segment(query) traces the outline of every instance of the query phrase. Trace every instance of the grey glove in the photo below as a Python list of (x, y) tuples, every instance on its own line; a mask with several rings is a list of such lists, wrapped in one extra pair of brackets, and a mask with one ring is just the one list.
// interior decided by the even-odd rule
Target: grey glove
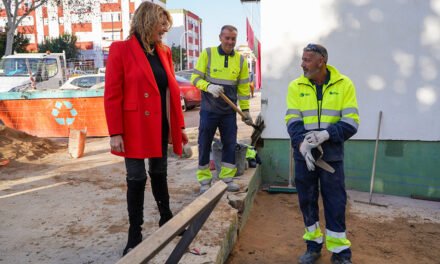
[(326, 129), (321, 131), (314, 131), (308, 132), (305, 136), (305, 140), (307, 140), (307, 142), (317, 145), (321, 145), (324, 142), (329, 139), (329, 134)]
[(242, 117), (242, 121), (248, 125), (250, 126), (253, 125), (253, 121), (251, 116), (249, 110), (243, 110), (244, 117)]
[(309, 171), (314, 171), (315, 169), (315, 161), (311, 152), (312, 149), (318, 146), (318, 145), (308, 142), (307, 138), (304, 138), (304, 139), (300, 146), (300, 152), (304, 158), (306, 162), (307, 167)]
[(218, 98), (220, 93), (223, 93), (224, 91), (223, 86), (214, 84), (209, 84), (207, 88), (207, 91), (213, 95), (213, 97)]

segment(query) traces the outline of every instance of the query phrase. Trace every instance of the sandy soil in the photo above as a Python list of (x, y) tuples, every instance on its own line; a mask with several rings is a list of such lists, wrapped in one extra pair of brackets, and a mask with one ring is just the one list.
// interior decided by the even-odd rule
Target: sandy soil
[[(68, 154), (66, 140), (52, 140), (35, 137), (3, 126), (0, 131), (0, 154), (10, 160), (9, 164), (0, 167), (0, 263), (114, 263), (119, 259), (126, 240), (127, 224), (127, 217), (125, 197), (126, 186), (123, 159), (109, 154), (108, 138), (93, 138), (87, 139), (85, 154), (81, 159), (74, 159)], [(197, 197), (198, 187), (194, 178), (182, 180), (182, 175), (194, 174), (195, 160), (183, 161), (173, 156), (169, 160), (170, 173), (169, 180), (173, 212), (177, 212)], [(148, 183), (146, 194), (144, 229), (145, 237), (156, 230), (159, 217)], [(194, 137), (190, 138), (194, 145)]]
[[(375, 199), (377, 203), (387, 205), (387, 208), (354, 202), (353, 200), (368, 201), (368, 194), (350, 191), (347, 219), (348, 237), (352, 241), (353, 263), (360, 264), (376, 263), (381, 264), (407, 264), (413, 263), (436, 264), (440, 263), (440, 245), (438, 241), (440, 234), (440, 204), (435, 202), (419, 201), (399, 197), (385, 196), (381, 195)], [(230, 264), (257, 263), (297, 263), (297, 259), (305, 249), (305, 245), (302, 239), (304, 228), (296, 194), (269, 194), (261, 190), (256, 198), (248, 221), (244, 229), (239, 235), (239, 239), (227, 263)], [(324, 249), (318, 264), (329, 264), (331, 254)], [(321, 229), (325, 229), (323, 213), (321, 208)]]
[(61, 143), (57, 143), (47, 139), (35, 137), (23, 132), (9, 128), (3, 125), (0, 125), (0, 158), (11, 160), (36, 160), (44, 157), (51, 153), (54, 153), (59, 150), (66, 148), (66, 145)]
[[(87, 139), (85, 154), (81, 159), (72, 159), (68, 154), (66, 141), (54, 141), (30, 136), (24, 133), (0, 126), (0, 159), (10, 159), (9, 165), (0, 166), (0, 263), (114, 263), (119, 259), (126, 241), (127, 217), (125, 198), (125, 172), (122, 158), (108, 154), (108, 138), (95, 138)], [(352, 200), (368, 201), (368, 193), (350, 192), (349, 210), (347, 215), (348, 237), (353, 242), (354, 263), (425, 263), (440, 263), (440, 245), (438, 241), (440, 234), (440, 203), (412, 200), (399, 197), (375, 196), (374, 202), (388, 204), (387, 208), (356, 203)], [(255, 201), (254, 208), (228, 263), (294, 263), (305, 247), (301, 237), (303, 233), (303, 225), (295, 194), (283, 194), (269, 195), (261, 191)], [(196, 198), (199, 187), (195, 180), (196, 157), (185, 160), (169, 157), (169, 183), (172, 212), (178, 212)], [(203, 228), (194, 245), (215, 256), (220, 235), (214, 232), (226, 228), (234, 213), (227, 204), (218, 207), (221, 212), (216, 221), (208, 222)], [(159, 217), (148, 183), (145, 202), (144, 238), (156, 231)], [(239, 124), (239, 139), (249, 138), (253, 128)], [(182, 263), (202, 263), (201, 257), (185, 254)], [(197, 128), (189, 132), (191, 145), (196, 146)], [(325, 251), (319, 264), (329, 263), (330, 255)], [(165, 263), (160, 258), (152, 263)]]
[[(0, 263), (59, 263), (68, 264), (115, 263), (121, 258), (122, 250), (125, 246), (128, 226), (125, 195), (126, 189), (124, 164), (122, 158), (109, 154), (109, 138), (87, 138), (84, 157), (73, 159), (68, 153), (66, 139), (54, 141), (31, 136), (21, 132), (2, 127), (0, 131), (0, 153), (11, 161), (0, 169)], [(200, 263), (215, 260), (219, 251), (221, 242), (232, 220), (236, 217), (236, 210), (229, 205), (226, 195), (207, 221), (191, 246), (199, 249), (207, 255), (199, 256), (187, 253), (183, 257), (180, 263)], [(199, 185), (196, 180), (195, 173), (197, 166), (197, 154), (194, 150), (195, 155), (188, 159), (181, 159), (171, 154), (168, 160), (168, 179), (172, 212), (177, 213), (198, 197)], [(159, 217), (148, 180), (145, 194), (143, 236), (147, 237), (157, 230)], [(178, 240), (175, 239), (149, 263), (164, 263)], [(190, 144), (196, 151), (197, 128), (188, 128), (187, 132), (190, 140)], [(246, 127), (238, 134), (248, 139), (252, 129)], [(244, 190), (245, 185), (237, 180)]]
[[(31, 136), (22, 132), (0, 126), (0, 263), (73, 263), (114, 263), (119, 260), (127, 238), (128, 221), (125, 196), (126, 188), (123, 158), (109, 154), (109, 138), (87, 138), (84, 156), (75, 160), (68, 154), (67, 139), (55, 141)], [(191, 202), (198, 197), (199, 185), (196, 180), (195, 173), (197, 166), (197, 138), (198, 128), (186, 128), (194, 154), (193, 158), (183, 159), (170, 155), (168, 162), (168, 180), (171, 199), (170, 204), (173, 212), (177, 213)], [(200, 263), (215, 260), (220, 248), (220, 243), (237, 211), (228, 204), (228, 200), (225, 196), (215, 210), (212, 217), (207, 221), (191, 246), (201, 249), (207, 255), (200, 256), (184, 254), (181, 263)], [(143, 233), (144, 239), (157, 230), (159, 217), (148, 180), (145, 195)], [(242, 142), (249, 142), (253, 128), (238, 122), (238, 139)], [(150, 263), (164, 263), (172, 248), (173, 241), (169, 246), (159, 253)], [(252, 113), (255, 117), (259, 111), (259, 96), (251, 99)], [(237, 182), (245, 189), (245, 179)], [(10, 160), (8, 165), (1, 166), (4, 159)]]

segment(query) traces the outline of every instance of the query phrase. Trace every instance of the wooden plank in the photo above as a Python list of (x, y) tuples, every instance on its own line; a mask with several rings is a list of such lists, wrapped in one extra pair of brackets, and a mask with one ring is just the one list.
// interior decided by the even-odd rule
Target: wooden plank
[(216, 203), (222, 196), (227, 189), (227, 185), (222, 181), (217, 181), (210, 189), (196, 199), (176, 215), (169, 221), (127, 254), (116, 263), (119, 264), (129, 264), (146, 263), (150, 260), (163, 248), (178, 234), (184, 230), (191, 222), (195, 218), (203, 212), (207, 208)]

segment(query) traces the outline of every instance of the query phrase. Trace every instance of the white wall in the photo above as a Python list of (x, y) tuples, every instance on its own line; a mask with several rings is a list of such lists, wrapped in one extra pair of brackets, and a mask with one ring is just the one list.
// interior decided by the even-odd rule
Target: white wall
[(128, 37), (130, 29), (130, 22), (129, 5), (129, 1), (127, 0), (121, 0), (121, 6), (122, 24), (122, 29), (123, 39), (125, 39)]
[(49, 2), (45, 5), (47, 6), (48, 19), (47, 17), (48, 23), (48, 27), (49, 37), (52, 38), (56, 38), (60, 35), (58, 18), (58, 9), (57, 5), (53, 2)]
[(263, 75), (262, 112), (267, 127), (263, 134), (263, 138), (288, 138), (284, 120), (286, 108), (285, 99), (288, 83), (302, 74), (301, 63), (302, 48), (309, 43), (321, 43), (329, 50), (329, 63), (351, 78), (356, 86), (361, 120), (361, 124), (356, 139), (375, 139), (379, 110), (383, 111), (381, 138), (399, 140), (421, 140), (436, 141), (440, 139), (440, 0), (297, 0), (293, 1), (273, 0), (261, 0), (262, 54), (262, 71)]

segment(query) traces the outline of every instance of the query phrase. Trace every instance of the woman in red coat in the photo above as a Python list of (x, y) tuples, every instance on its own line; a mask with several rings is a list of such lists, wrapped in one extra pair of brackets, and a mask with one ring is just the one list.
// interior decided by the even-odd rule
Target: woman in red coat
[(173, 217), (169, 204), (169, 196), (167, 182), (167, 145), (172, 142), (174, 152), (178, 155), (182, 155), (182, 144), (186, 144), (188, 140), (184, 130), (184, 120), (181, 108), (179, 87), (175, 79), (171, 53), (170, 49), (163, 44), (161, 40), (163, 35), (171, 27), (172, 19), (169, 13), (163, 8), (148, 1), (142, 3), (135, 12), (132, 19), (129, 39), (111, 44), (106, 70), (104, 102), (107, 121), (110, 137), (111, 153), (124, 157), (127, 174), (127, 200), (129, 219), (128, 241), (123, 253), (124, 255), (142, 241), (142, 234), (144, 193), (147, 177), (144, 160), (148, 157), (148, 172), (150, 176), (153, 195), (156, 201), (160, 214), (159, 227)]

